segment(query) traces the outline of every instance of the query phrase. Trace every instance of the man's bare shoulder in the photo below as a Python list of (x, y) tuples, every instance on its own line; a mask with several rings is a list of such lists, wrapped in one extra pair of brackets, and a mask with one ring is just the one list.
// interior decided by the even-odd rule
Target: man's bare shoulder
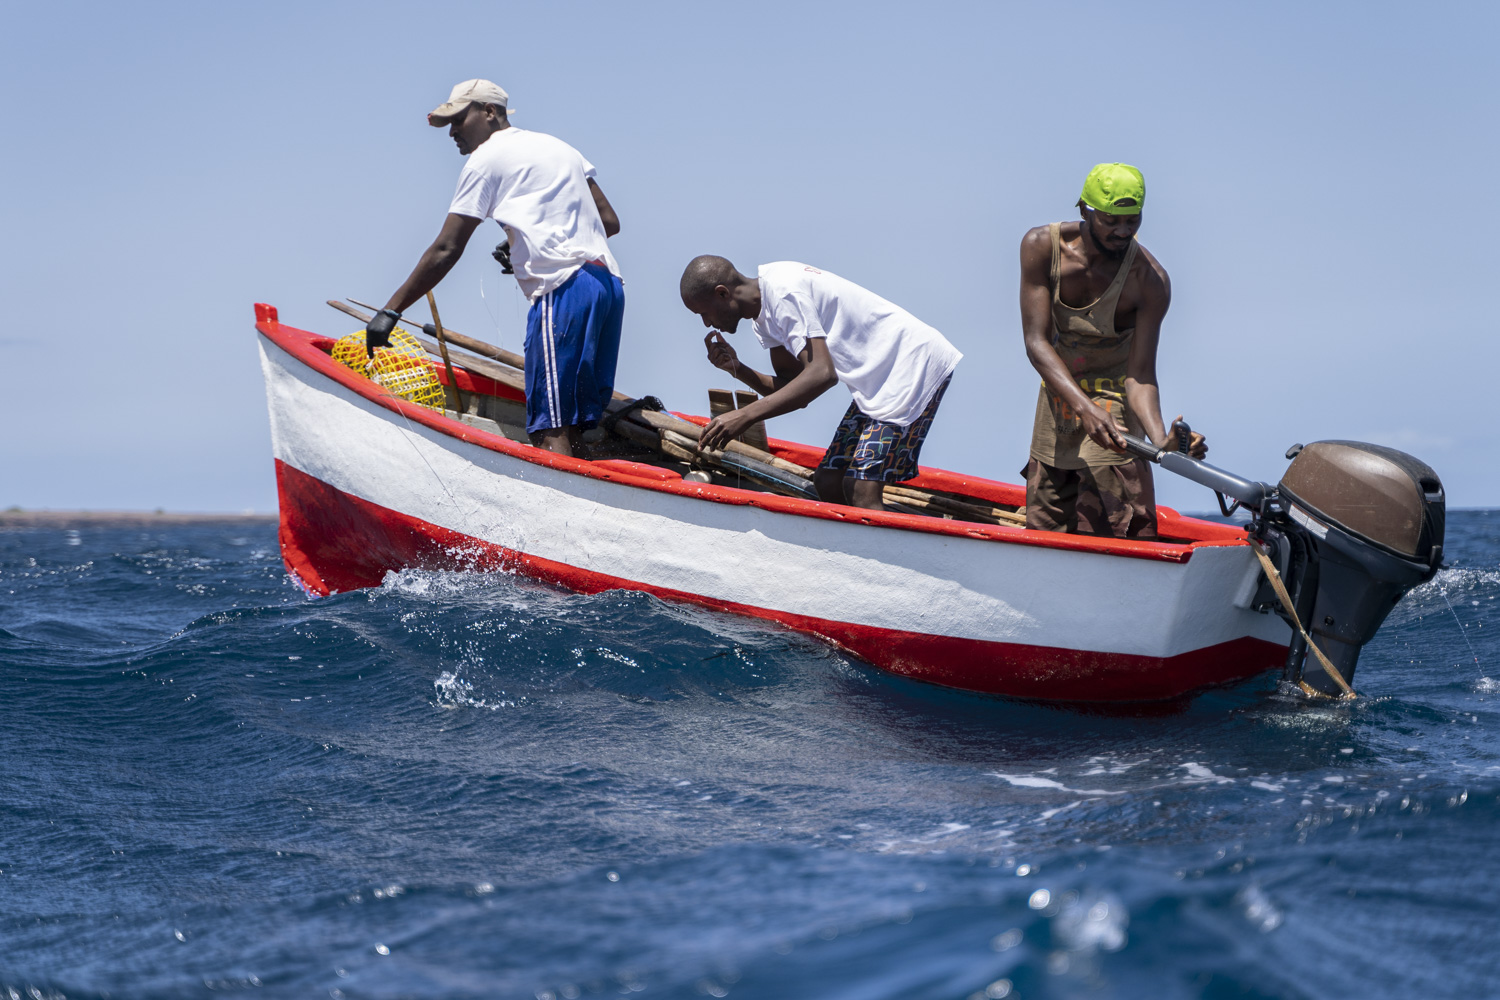
[[(1050, 224), (1035, 227), (1027, 231), (1023, 237), (1021, 245), (1021, 259), (1023, 264), (1040, 264), (1049, 263), (1051, 258)], [(1068, 222), (1062, 224), (1062, 237), (1065, 242), (1068, 238)]]
[(1170, 279), (1163, 265), (1145, 246), (1138, 243), (1139, 253), (1132, 269), (1132, 277), (1142, 283), (1142, 288), (1149, 292), (1170, 295)]

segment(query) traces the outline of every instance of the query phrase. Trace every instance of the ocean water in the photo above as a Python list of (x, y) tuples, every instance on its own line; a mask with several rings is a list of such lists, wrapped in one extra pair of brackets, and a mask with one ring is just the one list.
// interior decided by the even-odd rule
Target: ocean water
[(1500, 994), (1500, 511), (1450, 514), (1447, 570), (1402, 602), (1361, 660), (1356, 704), (1309, 704), (1280, 697), (1270, 676), (1166, 706), (1111, 711), (1038, 706), (947, 691), (886, 676), (814, 641), (771, 626), (619, 592), (582, 597), (511, 577), (406, 571), (369, 591), (310, 601), (285, 577), (269, 522), (0, 530), (0, 997), (576, 998), (605, 996), (779, 998), (1163, 997), (1482, 997)]

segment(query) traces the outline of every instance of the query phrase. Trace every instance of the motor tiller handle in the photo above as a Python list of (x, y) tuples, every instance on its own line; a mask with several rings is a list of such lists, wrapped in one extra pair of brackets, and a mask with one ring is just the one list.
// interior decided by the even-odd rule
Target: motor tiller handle
[(1178, 452), (1185, 454), (1190, 454), (1190, 447), (1192, 435), (1191, 427), (1185, 421), (1179, 420), (1173, 423), (1172, 428), (1176, 433), (1178, 445)]
[(1271, 489), (1267, 484), (1249, 480), (1206, 463), (1181, 452), (1157, 448), (1149, 442), (1122, 432), (1128, 451), (1159, 465), (1169, 471), (1238, 500), (1247, 507), (1260, 508)]

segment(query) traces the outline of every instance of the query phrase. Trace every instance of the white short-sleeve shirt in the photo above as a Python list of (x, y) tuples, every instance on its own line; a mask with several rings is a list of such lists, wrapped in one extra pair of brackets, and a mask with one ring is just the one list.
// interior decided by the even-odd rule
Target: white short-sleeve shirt
[(533, 302), (562, 284), (586, 263), (599, 261), (618, 277), (619, 269), (607, 246), (606, 233), (587, 181), (595, 176), (595, 168), (577, 150), (552, 135), (511, 127), (495, 132), (467, 157), (449, 213), (482, 219), (493, 218), (506, 231), (515, 275), (524, 292)]
[(837, 275), (798, 262), (784, 261), (759, 266), (758, 275), (762, 306), (752, 328), (762, 347), (783, 346), (795, 355), (804, 349), (809, 338), (825, 338), (838, 380), (849, 388), (860, 411), (874, 419), (905, 427), (915, 422), (945, 379), (951, 375), (962, 356), (942, 334), (900, 307)]

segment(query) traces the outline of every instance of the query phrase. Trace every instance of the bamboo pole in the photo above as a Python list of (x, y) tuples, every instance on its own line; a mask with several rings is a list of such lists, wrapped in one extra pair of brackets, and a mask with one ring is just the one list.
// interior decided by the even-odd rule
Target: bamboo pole
[[(631, 419), (643, 422), (658, 430), (670, 430), (692, 440), (695, 446), (701, 436), (703, 428), (695, 424), (667, 413), (647, 410), (636, 410), (631, 415)], [(726, 450), (803, 478), (810, 478), (813, 474), (811, 470), (750, 446), (738, 441), (732, 441), (726, 446)], [(606, 409), (615, 410), (623, 408), (612, 405)]]
[(979, 518), (1002, 523), (1025, 524), (1024, 515), (972, 500), (961, 500), (910, 487), (886, 485), (883, 493), (894, 501), (919, 505), (966, 518)]
[(433, 293), (429, 291), (426, 296), (433, 322), (432, 322), (442, 359), (444, 363), (450, 384), (454, 391), (456, 402), (456, 412), (461, 415), (466, 412), (467, 408), (463, 393), (458, 384), (448, 350), (438, 310)]
[(661, 434), (662, 440), (694, 455), (703, 460), (719, 466), (737, 474), (745, 475), (757, 481), (791, 495), (807, 498), (816, 496), (809, 482), (775, 467), (737, 453), (714, 449), (704, 449), (691, 439), (670, 430), (662, 430)]

